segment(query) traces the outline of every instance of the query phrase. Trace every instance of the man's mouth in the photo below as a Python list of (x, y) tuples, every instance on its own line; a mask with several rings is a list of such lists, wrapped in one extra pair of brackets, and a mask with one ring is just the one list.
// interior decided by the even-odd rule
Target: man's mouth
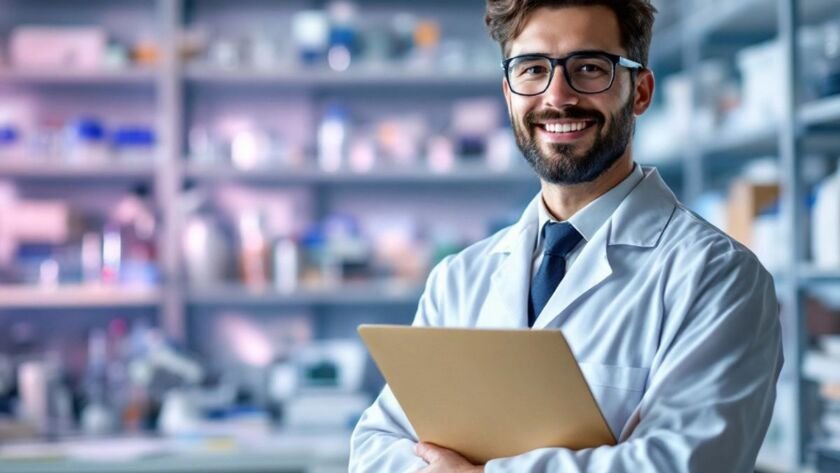
[(565, 120), (565, 121), (538, 123), (534, 125), (551, 134), (573, 134), (588, 129), (597, 123), (593, 120), (579, 120), (575, 121), (569, 120)]

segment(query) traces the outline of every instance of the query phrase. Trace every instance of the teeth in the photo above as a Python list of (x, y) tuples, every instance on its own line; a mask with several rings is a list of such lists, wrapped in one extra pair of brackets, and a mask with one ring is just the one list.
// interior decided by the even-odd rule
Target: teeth
[(579, 131), (586, 127), (586, 122), (579, 122), (577, 123), (553, 124), (545, 124), (544, 126), (547, 131), (551, 133), (567, 133)]

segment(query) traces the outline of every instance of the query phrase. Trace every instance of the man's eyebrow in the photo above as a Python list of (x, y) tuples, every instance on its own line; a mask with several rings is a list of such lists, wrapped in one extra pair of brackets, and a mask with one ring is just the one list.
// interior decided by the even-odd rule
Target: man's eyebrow
[(521, 52), (510, 56), (510, 57), (529, 56), (552, 56), (548, 53), (543, 51), (533, 52), (529, 52)]
[(591, 48), (585, 48), (569, 51), (561, 55), (555, 56), (549, 53), (540, 51), (541, 52), (522, 52), (508, 57), (533, 56), (562, 57), (566, 57), (575, 54), (591, 54), (609, 52), (604, 50)]

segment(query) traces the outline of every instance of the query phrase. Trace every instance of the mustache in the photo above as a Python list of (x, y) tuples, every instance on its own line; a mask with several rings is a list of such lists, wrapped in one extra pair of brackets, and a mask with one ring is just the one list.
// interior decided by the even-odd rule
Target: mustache
[(605, 117), (600, 112), (593, 110), (589, 110), (578, 107), (567, 107), (559, 110), (552, 110), (532, 111), (527, 113), (524, 118), (526, 124), (531, 125), (551, 120), (571, 119), (588, 120), (592, 120), (599, 124), (605, 123)]

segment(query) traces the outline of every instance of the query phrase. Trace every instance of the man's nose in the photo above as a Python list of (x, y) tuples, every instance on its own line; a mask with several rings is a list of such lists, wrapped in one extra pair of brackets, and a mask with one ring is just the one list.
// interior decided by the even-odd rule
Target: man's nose
[(554, 70), (554, 74), (549, 85), (548, 89), (544, 92), (543, 97), (546, 105), (552, 106), (559, 109), (571, 105), (577, 105), (579, 101), (579, 93), (574, 90), (567, 81), (565, 75), (563, 67), (558, 65)]

